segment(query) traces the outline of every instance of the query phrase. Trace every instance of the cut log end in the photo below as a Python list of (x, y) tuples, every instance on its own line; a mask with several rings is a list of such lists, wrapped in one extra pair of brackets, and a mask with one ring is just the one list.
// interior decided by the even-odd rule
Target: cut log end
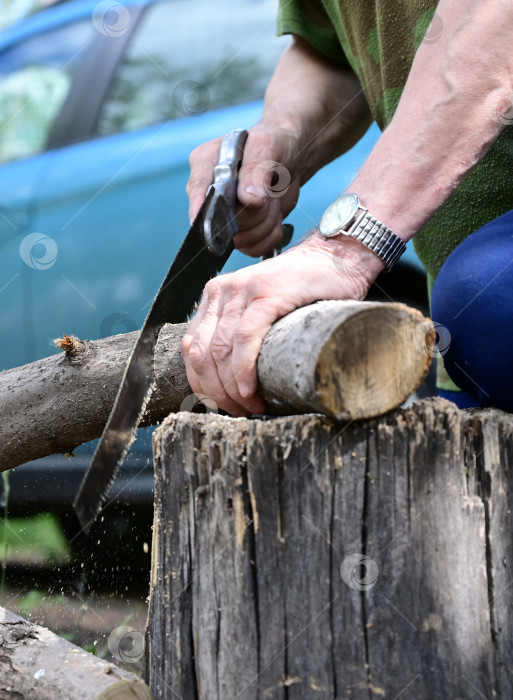
[(137, 681), (130, 683), (123, 681), (119, 681), (103, 691), (97, 696), (96, 700), (153, 700), (153, 696), (149, 690), (146, 684), (141, 681)]
[(320, 411), (344, 420), (376, 417), (391, 410), (402, 404), (420, 385), (428, 372), (433, 354), (435, 339), (432, 322), (414, 309), (398, 303), (382, 303), (356, 306), (354, 313), (335, 329), (320, 351), (315, 368), (315, 390), (318, 397)]

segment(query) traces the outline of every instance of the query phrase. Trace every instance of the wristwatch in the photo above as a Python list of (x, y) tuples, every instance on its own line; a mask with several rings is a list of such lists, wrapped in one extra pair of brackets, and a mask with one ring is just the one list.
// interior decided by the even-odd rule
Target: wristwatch
[(351, 193), (342, 195), (327, 208), (322, 217), (319, 226), (321, 235), (326, 239), (342, 234), (355, 238), (366, 246), (383, 260), (388, 272), (392, 269), (406, 249), (406, 244), (390, 229), (380, 221), (368, 213), (368, 209), (363, 206), (356, 194)]

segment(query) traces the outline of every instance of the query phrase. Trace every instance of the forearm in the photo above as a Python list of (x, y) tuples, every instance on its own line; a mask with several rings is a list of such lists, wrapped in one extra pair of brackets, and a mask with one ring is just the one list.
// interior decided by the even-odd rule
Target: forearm
[(302, 39), (295, 37), (291, 46), (284, 52), (267, 89), (264, 110), (261, 122), (265, 127), (284, 128), (296, 136), (299, 147), (295, 155), (301, 176), (301, 185), (324, 165), (351, 148), (361, 138), (373, 120), (360, 84), (353, 72), (335, 65), (313, 49)]
[(442, 34), (435, 44), (421, 44), (417, 53), (395, 116), (350, 187), (373, 213), (406, 240), (412, 237), (436, 211), (485, 155), (504, 127), (501, 111), (508, 112), (513, 94), (513, 56), (511, 49), (513, 38), (513, 8), (510, 3), (493, 0), (441, 0), (436, 11), (443, 24)]

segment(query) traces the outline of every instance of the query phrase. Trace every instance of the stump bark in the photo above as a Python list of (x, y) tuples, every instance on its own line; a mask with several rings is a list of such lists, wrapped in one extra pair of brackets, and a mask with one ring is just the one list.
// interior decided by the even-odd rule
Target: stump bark
[(146, 649), (146, 678), (156, 698), (180, 697), (184, 700), (382, 698), (513, 698), (513, 418), (497, 410), (463, 412), (442, 399), (429, 399), (377, 419), (346, 423), (315, 415), (259, 420), (177, 414), (168, 418), (155, 434), (156, 499), (150, 608)]

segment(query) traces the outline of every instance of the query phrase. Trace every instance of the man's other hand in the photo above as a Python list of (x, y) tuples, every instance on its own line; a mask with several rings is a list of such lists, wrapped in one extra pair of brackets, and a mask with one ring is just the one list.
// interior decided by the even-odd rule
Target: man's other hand
[(356, 240), (344, 236), (324, 241), (318, 232), (302, 243), (277, 257), (216, 278), (207, 283), (199, 309), (189, 326), (182, 342), (182, 351), (191, 388), (197, 394), (209, 397), (218, 407), (238, 416), (265, 412), (265, 403), (257, 391), (257, 360), (262, 342), (273, 322), (295, 309), (322, 299), (364, 299), (370, 286), (384, 266), (379, 258)]

